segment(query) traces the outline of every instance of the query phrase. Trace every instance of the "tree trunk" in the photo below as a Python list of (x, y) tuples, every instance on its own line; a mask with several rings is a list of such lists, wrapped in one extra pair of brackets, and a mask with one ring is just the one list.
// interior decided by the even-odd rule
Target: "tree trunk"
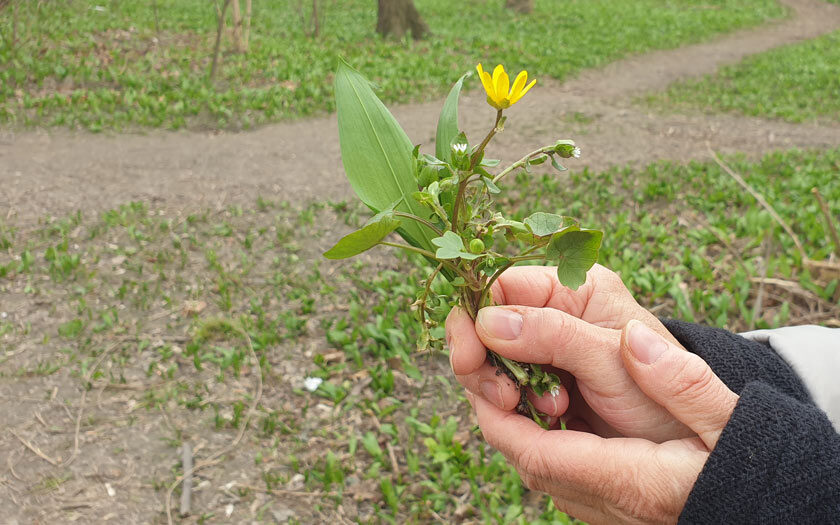
[(533, 0), (506, 0), (506, 7), (520, 13), (531, 13), (533, 10), (534, 4)]
[(429, 29), (427, 25), (420, 16), (412, 0), (378, 0), (378, 13), (377, 32), (384, 36), (393, 36), (397, 38), (402, 38), (409, 30), (415, 40), (421, 39), (428, 33)]
[(237, 53), (244, 53), (245, 51), (242, 34), (242, 23), (243, 23), (241, 14), (239, 0), (232, 0), (232, 11), (233, 25), (232, 36)]

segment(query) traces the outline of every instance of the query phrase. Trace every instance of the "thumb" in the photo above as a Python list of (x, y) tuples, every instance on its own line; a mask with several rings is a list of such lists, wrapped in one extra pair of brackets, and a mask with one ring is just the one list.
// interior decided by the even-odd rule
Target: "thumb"
[(740, 397), (730, 390), (714, 373), (705, 361), (698, 356), (682, 349), (666, 340), (639, 321), (631, 320), (623, 329), (621, 337), (621, 354), (629, 374), (643, 392), (697, 434), (710, 450), (714, 448)]

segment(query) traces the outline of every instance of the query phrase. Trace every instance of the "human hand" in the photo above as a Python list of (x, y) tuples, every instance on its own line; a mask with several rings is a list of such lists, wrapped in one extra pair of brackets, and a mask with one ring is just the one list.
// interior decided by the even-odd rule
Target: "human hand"
[(631, 320), (621, 334), (620, 358), (633, 380), (645, 394), (693, 432), (697, 437), (670, 440), (659, 444), (640, 438), (603, 438), (587, 432), (545, 430), (528, 418), (500, 408), (480, 396), (467, 393), (483, 434), (488, 443), (503, 453), (516, 468), (527, 487), (549, 493), (558, 509), (590, 523), (675, 523), (709, 455), (714, 448), (738, 401), (738, 395), (729, 390), (702, 359), (669, 342), (638, 321)]
[(575, 292), (559, 284), (554, 268), (534, 266), (511, 268), (500, 277), (492, 289), (494, 301), (505, 306), (482, 308), (475, 325), (463, 309), (452, 309), (446, 324), (451, 363), (457, 378), (468, 391), (490, 400), (503, 410), (512, 410), (520, 400), (519, 393), (513, 383), (486, 360), (486, 347), (512, 360), (552, 366), (563, 381), (564, 388), (559, 395), (537, 398), (529, 391), (530, 400), (541, 413), (556, 417), (563, 416), (569, 428), (592, 431), (603, 437), (621, 436), (646, 438), (656, 442), (689, 436), (693, 433), (659, 405), (647, 398), (630, 377), (622, 364), (619, 351), (621, 329), (632, 319), (640, 321), (675, 345), (680, 346), (659, 320), (635, 301), (617, 274), (596, 264), (588, 273), (586, 283)]

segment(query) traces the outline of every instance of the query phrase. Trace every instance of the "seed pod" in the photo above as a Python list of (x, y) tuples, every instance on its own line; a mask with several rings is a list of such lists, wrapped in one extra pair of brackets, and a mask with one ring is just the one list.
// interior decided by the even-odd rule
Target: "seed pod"
[(483, 252), (485, 248), (484, 242), (480, 239), (475, 239), (471, 240), (469, 245), (470, 251), (474, 254), (479, 254)]

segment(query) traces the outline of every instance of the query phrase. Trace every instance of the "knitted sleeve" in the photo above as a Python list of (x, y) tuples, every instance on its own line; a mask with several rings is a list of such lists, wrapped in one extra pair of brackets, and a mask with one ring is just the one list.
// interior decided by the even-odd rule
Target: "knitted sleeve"
[(840, 523), (840, 438), (823, 412), (814, 405), (806, 389), (790, 366), (767, 346), (726, 331), (672, 320), (663, 320), (664, 324), (683, 346), (704, 359), (728, 387), (740, 395), (739, 401), (715, 448), (710, 455), (689, 496), (679, 520), (682, 524), (729, 523), (737, 524), (810, 523)]
[(823, 412), (811, 403), (798, 401), (762, 382), (750, 382), (742, 389), (739, 401), (715, 448), (710, 455), (693, 488), (679, 518), (680, 524), (732, 523), (741, 524), (840, 523), (840, 438)]
[(811, 398), (807, 390), (795, 372), (779, 355), (766, 345), (721, 329), (676, 320), (662, 319), (663, 324), (686, 349), (704, 359), (720, 379), (733, 391), (740, 394), (742, 389), (750, 382), (759, 381), (772, 386), (781, 393), (788, 395), (799, 401), (810, 402)]

